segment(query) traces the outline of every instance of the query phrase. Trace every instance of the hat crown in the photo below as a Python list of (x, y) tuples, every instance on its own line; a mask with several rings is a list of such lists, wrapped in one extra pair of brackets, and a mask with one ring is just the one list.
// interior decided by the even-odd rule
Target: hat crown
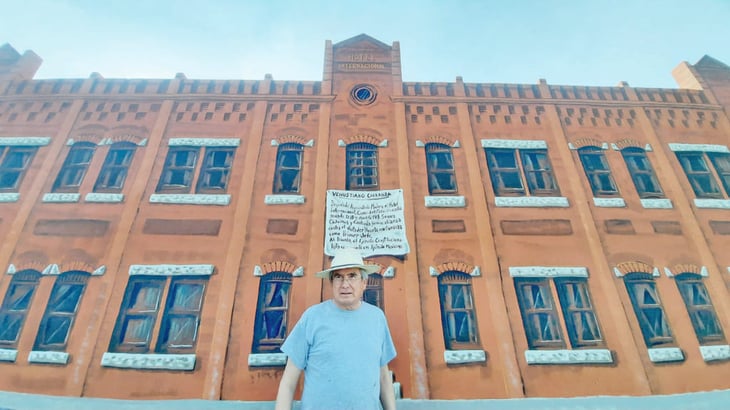
[(335, 253), (334, 257), (331, 263), (331, 269), (334, 269), (338, 267), (346, 267), (356, 265), (364, 265), (363, 259), (360, 253), (357, 249), (346, 248), (339, 250)]

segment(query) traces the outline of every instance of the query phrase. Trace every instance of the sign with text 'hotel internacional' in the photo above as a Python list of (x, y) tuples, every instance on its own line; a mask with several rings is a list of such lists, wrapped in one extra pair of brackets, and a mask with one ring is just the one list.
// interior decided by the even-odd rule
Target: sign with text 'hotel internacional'
[(340, 73), (357, 72), (365, 72), (386, 73), (391, 73), (391, 60), (390, 55), (385, 53), (381, 50), (360, 49), (343, 51), (335, 55), (335, 71)]
[(336, 250), (346, 248), (358, 248), (364, 257), (376, 255), (406, 255), (410, 250), (405, 231), (405, 225), (403, 192), (400, 188), (393, 190), (365, 191), (327, 190), (327, 198), (324, 254), (332, 256)]

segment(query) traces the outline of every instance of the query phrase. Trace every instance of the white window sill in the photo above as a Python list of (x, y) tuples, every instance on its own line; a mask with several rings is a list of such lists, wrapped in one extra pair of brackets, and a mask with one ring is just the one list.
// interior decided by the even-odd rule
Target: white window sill
[(87, 193), (84, 198), (85, 202), (104, 203), (119, 203), (123, 202), (124, 196), (123, 194), (113, 193)]
[(0, 349), (0, 362), (15, 362), (17, 357), (17, 350), (15, 349)]
[(287, 357), (284, 353), (259, 353), (257, 354), (253, 353), (248, 355), (248, 365), (251, 367), (263, 367), (284, 366), (286, 365)]
[(138, 369), (169, 370), (193, 370), (195, 366), (196, 358), (195, 354), (145, 354), (123, 353), (118, 353), (104, 352), (101, 362), (101, 365), (105, 367)]
[(444, 359), (447, 364), (481, 363), (486, 362), (486, 352), (483, 350), (444, 350)]
[(664, 199), (655, 198), (657, 199), (641, 199), (641, 203), (643, 208), (648, 209), (672, 209), (673, 205), (670, 199), (662, 198)]
[(626, 207), (626, 204), (623, 198), (604, 198), (594, 197), (593, 202), (596, 207), (620, 208)]
[(228, 194), (152, 194), (150, 197), (150, 203), (180, 204), (201, 205), (217, 205), (222, 206), (229, 205), (231, 196)]
[(67, 364), (69, 360), (69, 355), (67, 352), (51, 351), (31, 351), (28, 356), (28, 362), (31, 363), (58, 364)]
[(613, 359), (611, 351), (607, 349), (593, 349), (567, 350), (525, 350), (525, 358), (528, 365), (545, 364), (608, 364), (613, 363)]
[(535, 196), (529, 197), (524, 196), (522, 197), (499, 197), (495, 197), (495, 205), (498, 207), (569, 207), (569, 203), (567, 197), (539, 197)]
[(713, 345), (709, 346), (700, 346), (699, 349), (703, 358), (705, 362), (715, 361), (730, 360), (730, 345)]
[(722, 199), (711, 199), (695, 198), (694, 203), (697, 208), (722, 209), (730, 209), (730, 200)]
[(20, 193), (0, 193), (0, 203), (10, 203), (19, 201), (20, 197)]
[(42, 202), (47, 203), (75, 203), (79, 202), (80, 198), (80, 193), (45, 193), (42, 199)]
[(265, 204), (270, 205), (297, 204), (305, 204), (305, 196), (301, 195), (277, 194), (279, 195), (266, 195), (264, 201)]
[(669, 362), (684, 361), (684, 357), (683, 353), (680, 348), (649, 348), (648, 352), (650, 360), (655, 363)]
[(465, 200), (464, 196), (446, 195), (442, 196), (424, 196), (425, 203), (425, 207), (430, 208), (436, 207), (445, 208), (465, 208), (466, 206)]

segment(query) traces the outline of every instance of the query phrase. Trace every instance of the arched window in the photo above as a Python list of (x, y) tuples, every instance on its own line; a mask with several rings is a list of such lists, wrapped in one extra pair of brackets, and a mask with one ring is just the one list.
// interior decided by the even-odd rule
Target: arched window
[(674, 342), (670, 326), (665, 313), (654, 281), (651, 275), (646, 273), (628, 273), (624, 278), (624, 282), (643, 335), (646, 344), (648, 348), (669, 344)]
[(127, 177), (128, 171), (135, 153), (136, 145), (129, 142), (120, 142), (111, 145), (108, 152), (101, 170), (94, 186), (94, 192), (121, 192)]
[(14, 274), (7, 290), (0, 309), (0, 347), (11, 348), (15, 348), (17, 344), (24, 322), (31, 304), (34, 293), (38, 285), (41, 275), (39, 272), (32, 270), (24, 270)]
[(663, 192), (652, 166), (647, 157), (644, 149), (633, 147), (628, 147), (621, 150), (621, 152), (640, 198), (644, 199), (651, 198), (664, 198)]
[(72, 146), (54, 183), (52, 192), (78, 192), (81, 184), (88, 169), (95, 150), (95, 144), (88, 142), (78, 142)]
[(376, 190), (379, 186), (378, 163), (377, 147), (369, 143), (353, 143), (346, 146), (346, 170), (347, 174), (346, 185), (346, 190)]
[(383, 282), (383, 279), (381, 275), (376, 273), (368, 274), (367, 284), (363, 296), (364, 301), (380, 308), (384, 310)]
[(280, 347), (286, 337), (290, 294), (290, 290), (292, 282), (292, 275), (285, 272), (272, 272), (261, 277), (259, 289), (254, 330), (252, 353), (275, 353), (280, 352)]
[(724, 342), (725, 338), (708, 292), (702, 280), (702, 276), (692, 273), (682, 273), (675, 277), (677, 286), (683, 299), (692, 323), (696, 335), (700, 344), (706, 344), (716, 342)]
[(602, 149), (594, 146), (588, 146), (578, 149), (578, 154), (586, 175), (591, 187), (594, 196), (598, 197), (617, 196), (619, 193), (611, 173), (611, 171)]
[(427, 143), (425, 147), (427, 171), (428, 175), (428, 185), (430, 194), (448, 194), (457, 192), (457, 188), (455, 174), (455, 168), (451, 148), (447, 145), (439, 143)]
[(65, 351), (68, 339), (89, 275), (88, 273), (80, 271), (71, 271), (64, 273), (57, 277), (54, 285), (35, 341), (34, 350)]
[(471, 285), (471, 277), (467, 274), (457, 271), (447, 271), (438, 276), (438, 280), (443, 332), (446, 349), (453, 350), (479, 348), (479, 337)]
[(285, 143), (278, 146), (277, 152), (275, 173), (272, 193), (276, 194), (296, 194), (300, 192), (303, 146), (298, 143)]

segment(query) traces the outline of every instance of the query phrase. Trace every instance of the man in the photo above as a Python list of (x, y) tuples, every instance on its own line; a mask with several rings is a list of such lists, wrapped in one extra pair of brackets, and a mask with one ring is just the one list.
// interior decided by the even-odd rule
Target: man
[(395, 410), (395, 397), (388, 364), (397, 354), (382, 310), (361, 300), (366, 287), (368, 274), (378, 271), (379, 267), (372, 265), (365, 265), (359, 251), (352, 249), (336, 251), (330, 268), (317, 273), (317, 277), (328, 279), (332, 286), (333, 298), (308, 308), (288, 336), (281, 348), (288, 358), (276, 399), (276, 410), (291, 410), (295, 387), (302, 371), (305, 375), (301, 410), (378, 410), (381, 404), (384, 410)]

